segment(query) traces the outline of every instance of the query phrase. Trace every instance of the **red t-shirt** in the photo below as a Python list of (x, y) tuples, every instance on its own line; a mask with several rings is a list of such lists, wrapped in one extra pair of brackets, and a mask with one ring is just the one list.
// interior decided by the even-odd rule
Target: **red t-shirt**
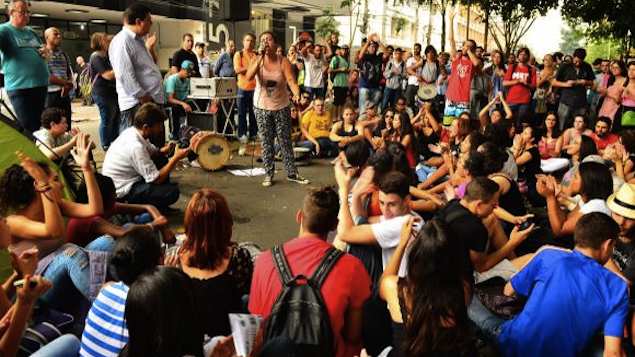
[(529, 104), (531, 100), (531, 89), (536, 89), (536, 69), (532, 66), (525, 66), (518, 64), (514, 65), (510, 65), (504, 77), (506, 81), (519, 79), (523, 81), (530, 76), (530, 82), (529, 87), (523, 84), (517, 84), (508, 88), (506, 99), (509, 104)]
[(451, 73), (448, 80), (448, 86), (446, 94), (446, 98), (453, 102), (470, 102), (470, 97), (471, 83), (473, 75), (473, 64), (469, 57), (465, 57), (460, 54), (453, 60), (451, 67)]
[(598, 150), (604, 150), (608, 145), (616, 143), (619, 139), (619, 136), (613, 133), (609, 133), (604, 136), (605, 137), (599, 137), (595, 132), (590, 135), (589, 135), (595, 143), (597, 147)]
[[(362, 345), (351, 345), (345, 342), (342, 336), (342, 331), (344, 327), (346, 312), (349, 308), (361, 309), (364, 303), (370, 296), (371, 282), (369, 276), (361, 262), (357, 258), (345, 253), (338, 261), (324, 281), (321, 290), (329, 316), (336, 344), (336, 357), (351, 357), (359, 354)], [(267, 318), (282, 288), (280, 277), (275, 267), (270, 249), (259, 255), (255, 263), (248, 306), (250, 313), (260, 315)], [(283, 249), (293, 275), (301, 274), (310, 277), (324, 257), (327, 251), (332, 245), (319, 238), (305, 236), (284, 243)]]

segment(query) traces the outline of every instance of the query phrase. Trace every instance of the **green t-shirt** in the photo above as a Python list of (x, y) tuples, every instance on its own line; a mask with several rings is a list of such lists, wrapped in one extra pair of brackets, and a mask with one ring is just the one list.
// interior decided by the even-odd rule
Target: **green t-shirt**
[(190, 82), (189, 78), (181, 79), (177, 74), (173, 74), (167, 78), (164, 85), (166, 94), (168, 96), (173, 93), (174, 93), (176, 99), (183, 101), (187, 98), (190, 90)]
[[(333, 87), (348, 87), (348, 72), (340, 72), (335, 74), (333, 81)], [(338, 56), (334, 56), (330, 63), (330, 69), (349, 69), (349, 65), (347, 61), (342, 57)]]
[(39, 54), (38, 49), (42, 46), (42, 42), (39, 37), (31, 28), (27, 27), (19, 29), (7, 22), (0, 25), (0, 50), (2, 54), (2, 67), (5, 77), (5, 87), (7, 91), (47, 86), (49, 81), (49, 74), (48, 67), (45, 61)]

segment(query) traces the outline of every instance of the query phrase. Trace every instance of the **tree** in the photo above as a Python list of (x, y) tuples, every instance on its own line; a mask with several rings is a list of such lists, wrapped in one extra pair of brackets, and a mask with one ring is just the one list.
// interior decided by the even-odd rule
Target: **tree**
[(505, 0), (461, 0), (461, 3), (466, 4), (478, 5), (483, 10), (484, 16), (487, 20), (491, 36), (499, 49), (507, 55), (515, 51), (521, 39), (529, 30), (535, 21), (538, 15), (544, 15), (550, 9), (558, 7), (558, 0), (517, 0), (513, 1)]
[[(352, 48), (354, 40), (358, 27), (360, 27), (360, 9), (362, 4), (362, 0), (342, 0), (339, 7), (347, 9), (347, 14), (349, 18), (349, 47)], [(366, 26), (364, 26), (364, 30), (361, 32), (365, 33), (367, 26), (367, 18), (366, 20)], [(368, 12), (366, 6), (366, 13)]]
[(330, 10), (324, 10), (323, 16), (319, 18), (316, 22), (315, 31), (316, 35), (325, 40), (329, 38), (332, 33), (337, 33), (339, 28), (339, 22), (335, 18)]
[(560, 45), (560, 49), (563, 53), (568, 54), (572, 54), (575, 49), (583, 46), (586, 39), (584, 32), (580, 30), (574, 26), (570, 26), (564, 29), (562, 33), (562, 39)]
[(635, 1), (629, 0), (586, 0), (581, 2), (565, 1), (562, 8), (562, 12), (565, 17), (574, 23), (578, 23), (582, 22), (588, 24), (585, 32), (587, 36), (594, 39), (611, 38), (620, 42), (622, 54), (627, 54), (631, 46), (635, 32), (635, 21), (633, 21), (633, 14), (635, 14)]

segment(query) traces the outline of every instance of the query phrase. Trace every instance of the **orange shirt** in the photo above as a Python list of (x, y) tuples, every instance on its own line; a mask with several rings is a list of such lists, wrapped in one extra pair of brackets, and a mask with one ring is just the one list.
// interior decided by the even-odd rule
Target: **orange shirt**
[[(245, 74), (238, 74), (237, 85), (240, 89), (247, 91), (251, 91), (255, 90), (256, 82), (255, 78), (251, 80), (247, 80)], [(249, 56), (244, 50), (243, 50), (236, 53), (235, 57), (238, 56), (240, 63), (241, 67), (244, 67), (248, 68), (252, 62), (256, 59), (256, 54), (252, 52)]]

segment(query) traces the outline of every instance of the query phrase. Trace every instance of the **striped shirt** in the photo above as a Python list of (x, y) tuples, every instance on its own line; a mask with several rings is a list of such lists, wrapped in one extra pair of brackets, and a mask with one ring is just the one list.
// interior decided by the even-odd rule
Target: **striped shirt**
[[(71, 72), (70, 70), (70, 66), (67, 55), (60, 49), (58, 49), (53, 51), (48, 61), (48, 66), (50, 74), (62, 80), (69, 81)], [(62, 86), (55, 84), (49, 84), (48, 88), (48, 92), (56, 92), (62, 90)]]
[(85, 327), (81, 340), (80, 356), (85, 357), (117, 357), (128, 341), (128, 332), (124, 317), (125, 305), (129, 287), (120, 282), (103, 287), (97, 298), (93, 303), (86, 320)]
[(144, 39), (136, 34), (126, 27), (124, 27), (113, 39), (109, 48), (109, 58), (115, 74), (116, 80), (116, 89), (118, 96), (118, 101), (121, 112), (132, 108), (139, 103), (139, 99), (145, 95), (150, 95), (155, 103), (164, 104), (164, 95), (161, 72), (145, 45)]

